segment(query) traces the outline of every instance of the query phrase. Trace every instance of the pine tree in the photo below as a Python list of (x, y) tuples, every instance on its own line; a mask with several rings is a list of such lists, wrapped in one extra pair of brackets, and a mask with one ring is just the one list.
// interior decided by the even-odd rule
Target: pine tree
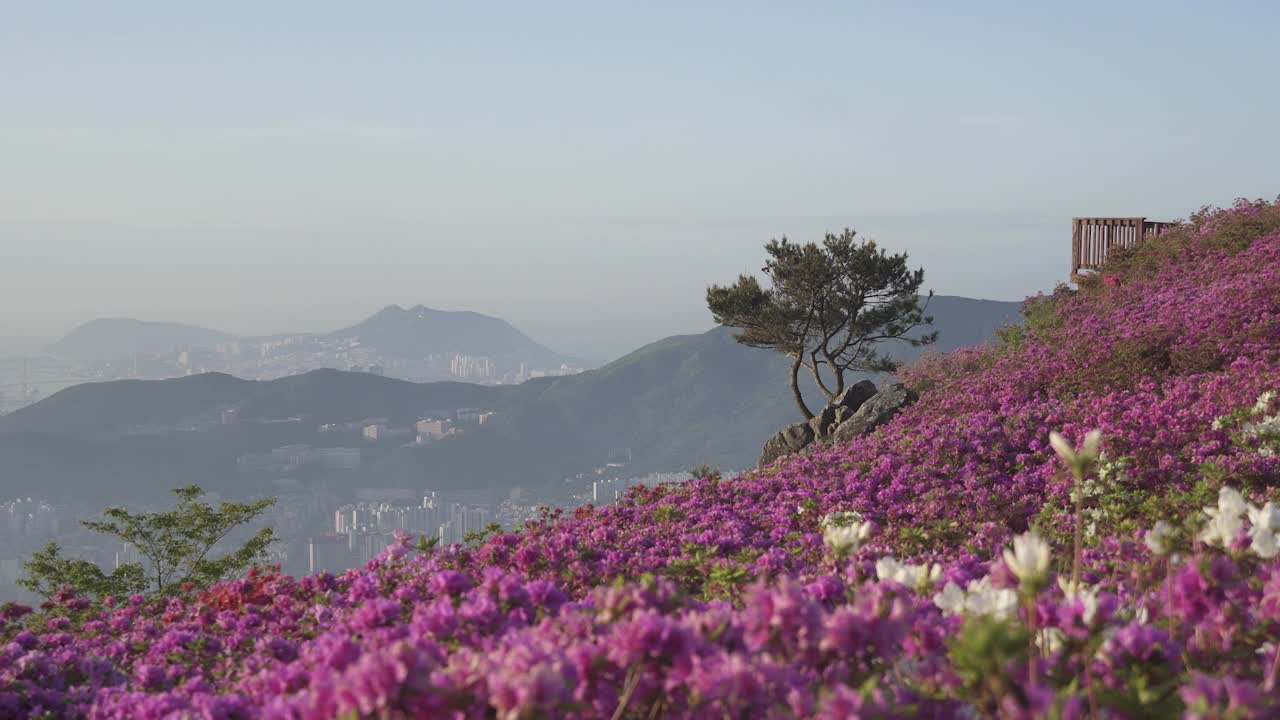
[(740, 330), (735, 340), (750, 347), (773, 349), (792, 358), (789, 378), (795, 401), (806, 420), (814, 415), (805, 401), (799, 382), (800, 368), (807, 368), (828, 401), (843, 393), (848, 372), (893, 372), (901, 362), (880, 352), (879, 346), (886, 341), (900, 341), (915, 348), (936, 342), (937, 333), (923, 330), (933, 319), (924, 314), (932, 291), (924, 299), (918, 294), (923, 281), (923, 269), (910, 270), (905, 253), (890, 255), (873, 241), (857, 239), (855, 232), (846, 228), (840, 235), (826, 234), (823, 243), (796, 244), (784, 239), (771, 241), (764, 247), (769, 257), (762, 271), (769, 282), (767, 288), (754, 276), (743, 274), (733, 286), (710, 286), (707, 292), (708, 305), (718, 323)]

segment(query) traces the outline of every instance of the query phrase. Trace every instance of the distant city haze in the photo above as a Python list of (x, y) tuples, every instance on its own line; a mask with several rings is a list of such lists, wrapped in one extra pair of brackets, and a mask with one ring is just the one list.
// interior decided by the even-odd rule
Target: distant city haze
[[(32, 229), (32, 240), (17, 247), (22, 262), (4, 269), (0, 323), (7, 335), (54, 339), (95, 316), (186, 322), (246, 335), (333, 330), (355, 323), (389, 303), (481, 312), (504, 318), (550, 347), (595, 363), (611, 360), (648, 342), (673, 334), (701, 332), (714, 325), (703, 296), (709, 282), (730, 283), (741, 272), (758, 272), (764, 261), (763, 243), (785, 233), (798, 240), (820, 239), (827, 228), (839, 228), (839, 218), (798, 218), (773, 222), (587, 222), (550, 225), (366, 226), (362, 229), (255, 230), (260, 246), (233, 250), (246, 230)], [(1019, 299), (1064, 279), (1069, 258), (1069, 222), (1046, 216), (922, 216), (872, 217), (862, 226), (892, 249), (910, 251), (913, 262), (926, 267), (927, 286), (948, 294), (993, 299)], [(984, 267), (979, 258), (996, 259)], [(55, 251), (74, 247), (68, 256)]]
[(392, 303), (477, 311), (501, 317), (556, 350), (599, 363), (666, 335), (708, 329), (704, 287), (760, 270), (763, 242), (781, 235), (808, 241), (850, 225), (926, 267), (926, 286), (945, 294), (1009, 300), (1052, 287), (1067, 276), (1071, 215), (1183, 216), (1202, 202), (1275, 195), (1280, 187), (1280, 97), (1268, 91), (1280, 62), (1276, 3), (1186, 4), (1072, 4), (1051, 8), (1009, 3), (982, 12), (957, 4), (643, 4), (546, 3), (429, 8), (418, 4), (220, 3), (203, 7), (87, 3), (8, 3), (0, 15), (0, 129), (0, 339), (0, 354), (55, 339), (85, 320), (120, 316), (198, 324), (238, 334), (334, 330)]

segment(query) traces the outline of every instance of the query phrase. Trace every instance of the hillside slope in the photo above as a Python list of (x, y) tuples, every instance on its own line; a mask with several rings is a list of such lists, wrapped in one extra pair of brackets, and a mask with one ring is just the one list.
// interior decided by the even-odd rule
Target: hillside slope
[(215, 417), (220, 409), (232, 407), (256, 391), (260, 384), (220, 373), (209, 373), (170, 380), (129, 380), (87, 383), (66, 388), (36, 403), (0, 417), (0, 434), (23, 432), (29, 433), (74, 434), (110, 432), (137, 425), (167, 425), (205, 417)]
[(741, 463), (785, 419), (796, 412), (785, 384), (785, 360), (775, 353), (739, 346), (727, 330), (719, 329), (703, 334), (668, 338), (645, 347), (603, 368), (578, 375), (522, 386), (494, 428), (500, 432), (563, 448), (570, 437), (572, 447), (583, 451), (583, 459), (600, 464), (610, 449), (629, 449), (638, 469), (670, 469), (693, 465), (700, 459), (728, 464)]
[(118, 432), (135, 425), (166, 426), (216, 419), (222, 409), (236, 409), (241, 420), (271, 420), (306, 414), (312, 424), (358, 420), (367, 417), (386, 417), (407, 425), (428, 409), (494, 405), (500, 394), (500, 388), (464, 383), (445, 382), (420, 384), (367, 374), (318, 369), (304, 374), (270, 381), (248, 381), (215, 372), (168, 380), (145, 381), (129, 380), (77, 385), (0, 418), (0, 434), (25, 433), (81, 434)]
[[(182, 452), (150, 444), (144, 456), (122, 465), (122, 449), (101, 438), (139, 427), (208, 426), (225, 409), (236, 408), (242, 421), (307, 416), (307, 428), (380, 416), (406, 426), (427, 410), (471, 407), (498, 409), (496, 421), (447, 443), (399, 454), (379, 467), (380, 482), (439, 488), (541, 484), (600, 465), (612, 450), (630, 449), (633, 472), (682, 470), (704, 462), (738, 469), (753, 464), (765, 439), (797, 415), (786, 380), (785, 359), (776, 353), (739, 346), (725, 328), (697, 335), (673, 337), (648, 345), (596, 371), (502, 387), (455, 383), (414, 383), (366, 374), (321, 370), (271, 381), (246, 381), (215, 373), (163, 381), (123, 381), (75, 386), (0, 419), (0, 471), (8, 474), (12, 487), (71, 492), (75, 483), (91, 482), (163, 491), (174, 475), (192, 471), (180, 462), (205, 468), (226, 468), (233, 438), (246, 443), (241, 452), (261, 450), (249, 436), (201, 433), (181, 439)], [(1015, 314), (1017, 304), (938, 296), (931, 305), (942, 349), (985, 341)], [(59, 438), (5, 444), (2, 438), (19, 433), (56, 434)], [(212, 472), (213, 490), (225, 482)], [(85, 458), (79, 465), (67, 465), (71, 457)]]
[[(1277, 717), (1280, 658), (1280, 354), (1280, 205), (1250, 203), (1200, 216), (1108, 273), (1112, 282), (1032, 302), (1027, 331), (993, 347), (933, 359), (907, 374), (922, 400), (874, 433), (820, 453), (784, 459), (762, 472), (633, 491), (622, 503), (544, 520), (473, 546), (414, 553), (408, 537), (365, 569), (298, 580), (268, 574), (231, 582), (192, 597), (97, 607), (63, 595), (42, 615), (6, 611), (7, 663), (0, 667), (0, 693), (16, 715), (52, 708), (108, 718), (177, 714), (254, 717), (877, 717)], [(1074, 446), (1093, 429), (1100, 429), (1102, 456), (1084, 455), (1078, 507), (1068, 503), (1074, 481), (1049, 443), (1049, 431), (1062, 430)]]
[[(637, 470), (673, 470), (705, 463), (740, 469), (754, 464), (764, 440), (799, 416), (787, 381), (787, 359), (775, 352), (737, 345), (729, 328), (717, 328), (702, 334), (671, 337), (644, 347), (599, 369), (542, 383), (526, 383), (508, 403), (509, 412), (499, 420), (498, 427), (510, 434), (551, 443), (558, 437), (573, 437), (573, 448), (590, 450), (598, 462), (610, 448), (630, 448)], [(936, 296), (929, 306), (940, 340), (926, 351), (937, 352), (986, 342), (994, 337), (996, 329), (1019, 320), (1018, 303)], [(887, 352), (908, 359), (920, 356), (922, 349), (886, 345)], [(808, 398), (821, 398), (811, 380), (805, 377), (803, 388)]]

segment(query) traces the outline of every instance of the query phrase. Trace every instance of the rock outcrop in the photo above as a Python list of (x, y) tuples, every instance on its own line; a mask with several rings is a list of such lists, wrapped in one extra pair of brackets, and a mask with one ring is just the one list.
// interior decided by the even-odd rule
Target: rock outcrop
[(773, 436), (764, 445), (758, 466), (762, 468), (772, 463), (780, 457), (797, 452), (811, 443), (815, 436), (813, 431), (808, 422), (800, 422), (789, 426)]
[(889, 420), (899, 410), (914, 401), (916, 396), (899, 383), (887, 385), (878, 391), (874, 383), (868, 380), (862, 380), (847, 388), (810, 420), (789, 426), (769, 439), (764, 446), (758, 464), (761, 469), (783, 456), (801, 451), (815, 442), (826, 442), (841, 439), (840, 432), (845, 428), (843, 440), (867, 432)]
[(806, 423), (813, 433), (815, 439), (819, 439), (824, 437), (849, 415), (848, 408), (828, 405)]
[(901, 383), (892, 383), (883, 387), (873, 396), (867, 400), (847, 419), (840, 423), (832, 434), (833, 442), (844, 442), (858, 436), (866, 434), (889, 421), (904, 408), (915, 402), (918, 398), (917, 394)]
[(876, 386), (870, 380), (861, 380), (843, 391), (828, 405), (813, 418), (808, 421), (809, 426), (813, 432), (815, 440), (825, 440), (830, 438), (832, 432), (842, 423), (853, 415), (861, 405), (876, 394)]

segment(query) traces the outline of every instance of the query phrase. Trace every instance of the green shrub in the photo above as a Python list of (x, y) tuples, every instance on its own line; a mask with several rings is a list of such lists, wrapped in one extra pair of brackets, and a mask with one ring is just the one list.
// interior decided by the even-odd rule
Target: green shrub
[(714, 481), (718, 481), (722, 479), (722, 472), (718, 466), (712, 466), (709, 464), (702, 464), (691, 469), (690, 472), (691, 477), (695, 479), (708, 479)]
[(1045, 338), (1055, 329), (1061, 326), (1062, 322), (1057, 310), (1057, 303), (1060, 298), (1068, 296), (1074, 292), (1070, 287), (1060, 283), (1050, 295), (1041, 294), (1027, 298), (1021, 308), (1023, 323), (1007, 325), (997, 330), (997, 352), (1002, 355), (1011, 353), (1021, 349), (1029, 338)]
[(1135, 248), (1112, 249), (1100, 274), (1093, 274), (1079, 284), (1083, 288), (1094, 288), (1102, 286), (1101, 277), (1105, 275), (1147, 276), (1159, 271), (1194, 242), (1203, 247), (1215, 248), (1232, 254), (1246, 250), (1256, 239), (1280, 230), (1280, 197), (1274, 202), (1238, 199), (1230, 211), (1211, 206), (1206, 206), (1191, 214), (1187, 220), (1157, 237), (1151, 238)]

